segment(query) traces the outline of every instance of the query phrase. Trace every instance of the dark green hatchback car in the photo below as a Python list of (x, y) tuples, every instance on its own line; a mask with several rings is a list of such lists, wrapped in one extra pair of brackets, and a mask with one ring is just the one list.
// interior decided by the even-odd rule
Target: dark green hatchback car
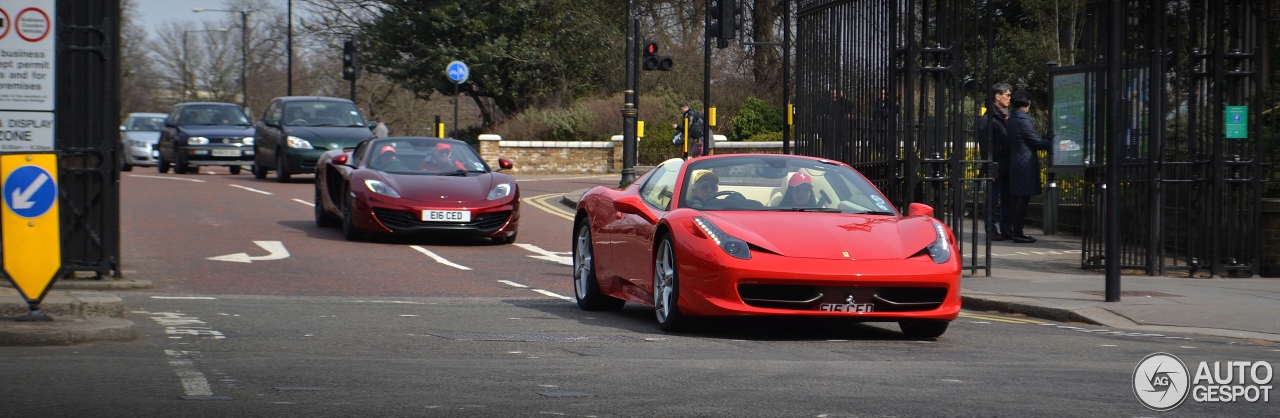
[(275, 171), (277, 180), (281, 182), (288, 182), (293, 174), (313, 174), (319, 157), (326, 151), (353, 147), (361, 141), (373, 136), (371, 129), (351, 100), (337, 98), (304, 96), (274, 98), (265, 109), (261, 119), (255, 124), (255, 158), (252, 172), (257, 179), (265, 179), (268, 171)]

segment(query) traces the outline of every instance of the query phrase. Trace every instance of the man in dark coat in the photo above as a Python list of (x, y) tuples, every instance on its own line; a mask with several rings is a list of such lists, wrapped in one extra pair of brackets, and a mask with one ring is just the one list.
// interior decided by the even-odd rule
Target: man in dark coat
[[(1002, 198), (1008, 180), (1009, 156), (1008, 138), (1006, 125), (1011, 94), (1011, 85), (1001, 82), (992, 86), (987, 99), (988, 111), (976, 119), (974, 129), (982, 158), (993, 162), (992, 171), (989, 175), (994, 179), (989, 194), (991, 204), (986, 211), (987, 232), (992, 241), (1001, 241), (1012, 238), (1012, 199)], [(999, 207), (999, 217), (995, 216), (995, 207)]]
[(1031, 196), (1041, 194), (1042, 184), (1040, 180), (1040, 162), (1035, 150), (1049, 150), (1051, 136), (1043, 138), (1036, 132), (1028, 111), (1031, 103), (1031, 94), (1025, 91), (1018, 91), (1013, 94), (1011, 101), (1011, 112), (1007, 124), (1009, 151), (1009, 169), (1006, 196), (1010, 196), (1013, 204), (1012, 223), (1012, 240), (1016, 243), (1034, 243), (1036, 239), (1024, 234), (1023, 229), (1028, 204)]

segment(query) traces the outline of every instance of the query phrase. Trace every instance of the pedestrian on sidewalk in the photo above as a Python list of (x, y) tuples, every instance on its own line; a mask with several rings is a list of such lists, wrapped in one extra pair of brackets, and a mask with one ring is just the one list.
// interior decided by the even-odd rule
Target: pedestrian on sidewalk
[(1024, 234), (1023, 228), (1030, 197), (1041, 193), (1043, 187), (1040, 176), (1040, 162), (1035, 150), (1049, 150), (1052, 133), (1043, 137), (1036, 132), (1031, 118), (1028, 113), (1031, 103), (1031, 94), (1023, 89), (1012, 94), (1010, 116), (1007, 122), (1009, 153), (1008, 191), (1006, 195), (1012, 198), (1012, 241), (1016, 243), (1034, 243), (1037, 239)]
[[(684, 102), (680, 104), (681, 118), (681, 123), (674, 124), (672, 125), (679, 135), (680, 141), (673, 141), (674, 145), (682, 147), (683, 151), (688, 153), (684, 155), (686, 158), (701, 156), (703, 152), (703, 141), (705, 136), (704, 129), (704, 122), (702, 116), (691, 108), (689, 102)], [(691, 140), (687, 148), (685, 148), (685, 142)], [(683, 135), (687, 131), (687, 138)]]
[(374, 136), (378, 138), (384, 138), (388, 136), (389, 132), (388, 128), (384, 122), (384, 117), (380, 115), (375, 117), (376, 124), (373, 130)]
[(1002, 241), (1012, 238), (1012, 199), (1006, 197), (1009, 167), (1009, 152), (1007, 128), (1008, 110), (1012, 93), (1010, 84), (999, 82), (992, 86), (987, 99), (987, 111), (975, 120), (975, 132), (978, 141), (981, 158), (992, 161), (988, 175), (993, 179), (992, 186), (988, 193), (990, 203), (984, 210), (988, 233), (992, 241)]

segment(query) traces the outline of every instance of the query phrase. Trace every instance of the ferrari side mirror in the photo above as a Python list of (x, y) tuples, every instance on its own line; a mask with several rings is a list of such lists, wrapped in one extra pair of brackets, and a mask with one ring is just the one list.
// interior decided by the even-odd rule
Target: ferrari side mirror
[(644, 204), (638, 196), (631, 195), (617, 198), (614, 202), (614, 206), (616, 211), (627, 214), (633, 214), (642, 215), (647, 212), (643, 209)]
[(909, 215), (914, 216), (920, 215), (924, 216), (933, 217), (934, 213), (934, 209), (930, 206), (922, 203), (910, 203), (908, 210)]

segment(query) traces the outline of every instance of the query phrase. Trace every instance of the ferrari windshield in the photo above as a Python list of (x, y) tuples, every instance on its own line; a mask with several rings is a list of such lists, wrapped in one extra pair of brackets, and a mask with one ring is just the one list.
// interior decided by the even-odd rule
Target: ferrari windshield
[(371, 141), (364, 152), (369, 154), (369, 167), (385, 172), (399, 174), (452, 175), (465, 175), (469, 173), (484, 173), (490, 171), (478, 155), (464, 142), (446, 139), (418, 137), (392, 137)]
[(682, 183), (681, 206), (706, 210), (782, 211), (860, 213), (891, 215), (898, 214), (878, 189), (853, 169), (838, 163), (781, 155), (777, 156), (748, 156), (695, 160), (690, 162)]

